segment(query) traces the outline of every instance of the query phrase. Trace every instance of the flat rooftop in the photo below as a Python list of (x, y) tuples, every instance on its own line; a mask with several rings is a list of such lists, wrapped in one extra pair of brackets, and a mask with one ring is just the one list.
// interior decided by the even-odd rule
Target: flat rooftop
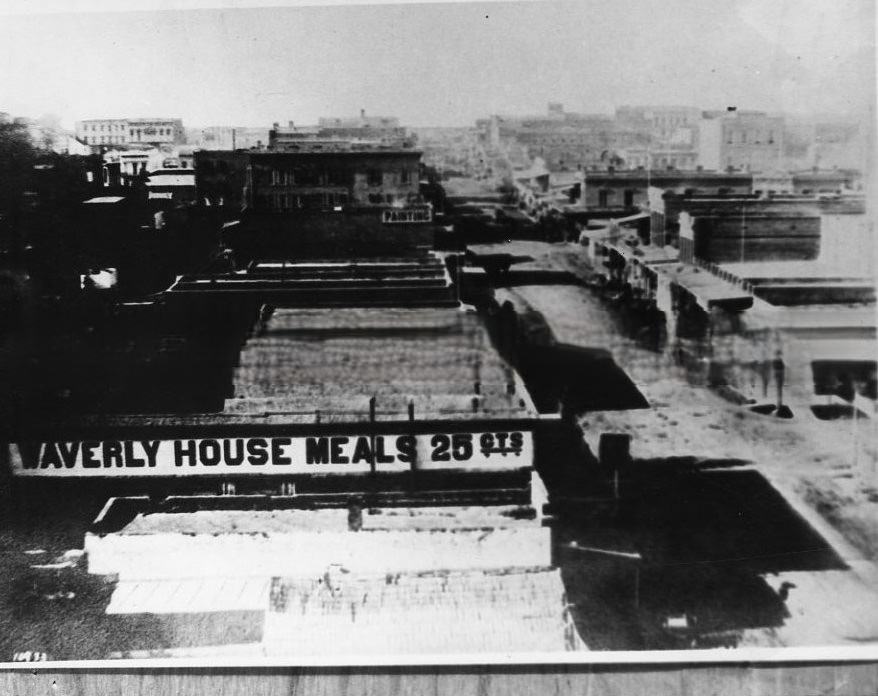
[(401, 144), (389, 144), (365, 142), (325, 141), (317, 143), (304, 140), (280, 142), (272, 149), (265, 151), (256, 151), (248, 153), (255, 159), (278, 157), (294, 154), (301, 155), (319, 155), (323, 154), (344, 155), (403, 155), (417, 157), (422, 156), (422, 151), (413, 147), (407, 147)]
[(226, 400), (224, 414), (261, 416), (268, 414), (304, 418), (314, 422), (344, 422), (369, 418), (371, 398), (375, 399), (376, 420), (406, 420), (412, 407), (415, 419), (457, 419), (518, 418), (535, 416), (534, 408), (512, 369), (497, 355), (476, 313), (463, 308), (421, 308), (365, 307), (328, 309), (300, 308), (277, 308), (242, 349), (234, 377), (234, 396)]
[(878, 322), (875, 304), (842, 305), (838, 304), (773, 307), (761, 303), (759, 312), (752, 312), (747, 315), (747, 330), (758, 330), (762, 328), (775, 329), (803, 332), (832, 332), (851, 331), (862, 334), (874, 333)]
[(743, 279), (753, 282), (776, 280), (866, 280), (863, 276), (852, 272), (843, 265), (817, 261), (759, 261), (722, 263), (720, 267)]
[(609, 180), (648, 179), (652, 181), (683, 180), (697, 179), (706, 180), (727, 180), (739, 183), (746, 183), (752, 181), (753, 175), (749, 173), (732, 173), (706, 170), (686, 170), (632, 169), (627, 170), (603, 171), (585, 171), (585, 177), (586, 183), (590, 180), (605, 179)]

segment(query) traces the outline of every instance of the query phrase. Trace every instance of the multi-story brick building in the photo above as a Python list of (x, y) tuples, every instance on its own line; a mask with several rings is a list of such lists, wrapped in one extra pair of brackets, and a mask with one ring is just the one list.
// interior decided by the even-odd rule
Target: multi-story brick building
[(195, 155), (197, 201), (202, 207), (210, 206), (212, 218), (226, 220), (221, 232), (224, 244), (234, 251), (237, 259), (289, 257), (313, 257), (398, 255), (404, 251), (433, 245), (432, 207), (420, 196), (419, 168), (421, 153), (416, 150), (337, 141), (300, 142), (296, 149), (269, 151), (198, 151)]
[(127, 119), (90, 119), (76, 122), (75, 132), (78, 139), (90, 146), (95, 150), (134, 145), (139, 146), (154, 146), (170, 144), (181, 144), (185, 142), (185, 133), (181, 119), (159, 118), (131, 118)]
[(692, 195), (703, 194), (750, 194), (752, 187), (752, 176), (744, 173), (723, 173), (699, 171), (671, 171), (627, 170), (619, 171), (611, 169), (605, 172), (583, 172), (581, 205), (589, 211), (608, 210), (629, 211), (647, 207), (649, 200), (649, 189), (654, 188), (660, 191), (670, 191)]
[(419, 167), (421, 152), (411, 149), (381, 148), (342, 142), (301, 142), (296, 150), (239, 152), (211, 151), (197, 152), (195, 157), (199, 200), (208, 200), (212, 204), (239, 205), (255, 212), (289, 213), (299, 211), (334, 210), (338, 208), (400, 208), (420, 202), (419, 189)]
[(699, 163), (704, 169), (723, 171), (730, 169), (749, 172), (769, 172), (783, 168), (783, 144), (784, 118), (756, 111), (739, 111), (731, 108), (722, 112), (704, 112), (704, 118), (700, 121), (698, 140)]
[[(566, 169), (576, 170), (580, 166), (594, 166), (606, 161), (618, 137), (612, 116), (597, 114), (566, 113), (561, 104), (551, 102), (546, 115), (524, 116), (506, 116), (494, 115), (487, 119), (481, 119), (475, 122), (485, 144), (496, 147), (503, 141), (514, 141), (526, 147), (530, 158), (538, 157), (544, 160), (549, 169), (554, 171)], [(634, 144), (627, 139), (625, 144)]]
[(819, 208), (813, 201), (792, 199), (782, 200), (748, 197), (729, 197), (712, 199), (707, 197), (682, 197), (665, 193), (666, 208), (675, 210), (680, 260), (690, 262), (694, 259), (714, 263), (760, 261), (815, 260), (820, 252), (820, 221)]
[(616, 123), (618, 127), (642, 132), (657, 144), (663, 144), (671, 140), (680, 129), (697, 126), (702, 114), (701, 110), (695, 107), (681, 106), (636, 106), (621, 106), (617, 108), (615, 113)]
[(819, 255), (839, 268), (858, 267), (857, 249), (868, 245), (864, 198), (856, 195), (805, 195), (794, 193), (779, 193), (770, 195), (763, 191), (747, 195), (734, 191), (722, 194), (682, 192), (651, 187), (649, 191), (650, 239), (652, 244), (661, 246), (668, 242), (680, 245), (682, 259), (689, 260), (689, 256), (710, 262), (728, 262), (782, 260), (813, 260)]

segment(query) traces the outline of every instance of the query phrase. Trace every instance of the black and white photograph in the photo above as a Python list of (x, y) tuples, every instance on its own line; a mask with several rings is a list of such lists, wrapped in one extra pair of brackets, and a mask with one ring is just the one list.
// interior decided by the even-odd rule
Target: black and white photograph
[(9, 2), (0, 17), (0, 663), (119, 665), (322, 665), (556, 661), (749, 660), (825, 656), (878, 661), (878, 349), (875, 280), (875, 5), (873, 0), (670, 0), (350, 3), (252, 2)]

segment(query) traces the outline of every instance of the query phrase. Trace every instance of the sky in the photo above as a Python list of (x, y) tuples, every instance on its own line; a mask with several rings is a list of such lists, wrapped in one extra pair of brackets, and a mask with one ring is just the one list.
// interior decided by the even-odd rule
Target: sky
[(582, 0), (576, 1), (416, 3), (290, 6), (291, 2), (238, 0), (157, 0), (120, 5), (103, 0), (6, 0), (0, 7), (0, 111), (26, 116), (57, 115), (68, 128), (77, 119), (150, 116), (182, 118), (187, 126), (230, 125), (269, 127), (273, 122), (311, 124), (320, 116), (392, 115), (408, 126), (466, 126), (489, 114), (543, 114), (549, 101), (561, 101), (569, 112), (609, 113), (622, 104), (689, 105), (720, 110), (733, 104), (743, 109), (861, 116), (875, 106), (875, 0)]

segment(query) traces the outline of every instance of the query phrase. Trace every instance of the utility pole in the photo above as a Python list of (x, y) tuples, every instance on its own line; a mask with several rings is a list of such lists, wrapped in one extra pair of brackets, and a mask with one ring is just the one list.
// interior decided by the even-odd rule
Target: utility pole
[(851, 401), (853, 413), (852, 421), (853, 427), (853, 435), (852, 439), (853, 443), (853, 457), (852, 468), (855, 473), (858, 467), (859, 442), (858, 444), (858, 412), (856, 394), (857, 396), (856, 383), (854, 383), (854, 393)]

